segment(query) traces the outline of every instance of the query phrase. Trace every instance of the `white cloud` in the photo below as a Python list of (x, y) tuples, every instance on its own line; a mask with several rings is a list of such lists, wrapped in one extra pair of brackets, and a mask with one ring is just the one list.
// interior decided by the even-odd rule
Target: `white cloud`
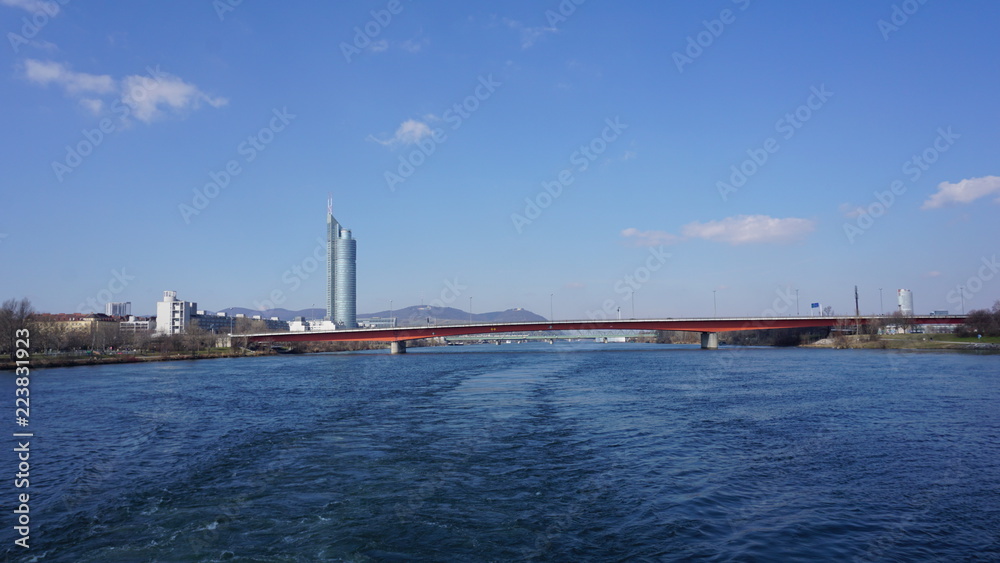
[(508, 27), (519, 32), (521, 37), (521, 45), (522, 49), (527, 49), (533, 46), (536, 41), (548, 33), (555, 33), (559, 30), (549, 27), (529, 27), (516, 20), (504, 18), (503, 22)]
[(42, 85), (57, 84), (66, 90), (70, 95), (88, 92), (103, 94), (112, 92), (115, 88), (115, 81), (109, 76), (75, 72), (69, 69), (68, 65), (49, 61), (41, 61), (28, 58), (25, 62), (25, 70), (28, 80)]
[(640, 231), (634, 228), (622, 230), (621, 235), (629, 239), (631, 243), (637, 246), (654, 246), (674, 244), (689, 239), (700, 239), (737, 245), (764, 243), (788, 243), (800, 240), (815, 229), (815, 223), (810, 220), (798, 218), (774, 218), (763, 215), (742, 215), (705, 223), (693, 222), (682, 227), (681, 236), (663, 231)]
[(32, 13), (43, 12), (51, 16), (57, 15), (60, 11), (60, 7), (56, 2), (48, 0), (0, 0), (0, 5), (23, 9)]
[(934, 278), (939, 277), (943, 275), (941, 271), (933, 270), (932, 271), (926, 272), (924, 275), (925, 278)]
[(368, 48), (370, 52), (379, 53), (384, 52), (388, 50), (390, 45), (388, 41), (383, 39), (384, 40), (372, 41)]
[(136, 119), (148, 123), (163, 116), (167, 108), (176, 112), (198, 108), (202, 102), (217, 108), (229, 103), (227, 99), (209, 96), (194, 86), (173, 75), (160, 72), (155, 77), (135, 75), (128, 76), (121, 81), (121, 100), (132, 109), (132, 114)]
[(432, 135), (433, 131), (426, 123), (412, 119), (402, 123), (391, 138), (383, 140), (377, 138), (373, 135), (369, 135), (369, 139), (385, 146), (393, 146), (414, 144), (427, 137)]
[(423, 47), (429, 43), (429, 42), (426, 38), (418, 40), (406, 40), (399, 44), (402, 49), (410, 53), (417, 53), (421, 51)]
[(630, 244), (637, 246), (657, 246), (674, 244), (684, 239), (668, 232), (651, 230), (645, 231), (640, 231), (634, 228), (628, 228), (621, 231), (621, 235), (629, 239)]
[(756, 243), (786, 243), (800, 240), (815, 229), (815, 222), (806, 219), (796, 218), (774, 218), (764, 215), (742, 215), (704, 223), (694, 222), (682, 227), (682, 233), (685, 238), (697, 238), (736, 245)]
[[(965, 179), (957, 183), (942, 182), (937, 187), (938, 191), (923, 203), (922, 209), (930, 209), (939, 208), (952, 203), (968, 203), (985, 196), (995, 193), (1000, 193), (1000, 176), (987, 176), (986, 177)], [(999, 197), (995, 202), (1000, 203)]]
[(69, 96), (77, 98), (81, 106), (96, 114), (106, 110), (110, 101), (96, 96), (107, 95), (112, 99), (117, 95), (122, 103), (127, 105), (136, 119), (148, 123), (162, 117), (168, 111), (176, 113), (198, 108), (203, 103), (219, 108), (229, 102), (226, 98), (210, 96), (191, 84), (173, 75), (159, 71), (158, 67), (150, 70), (150, 75), (133, 75), (117, 80), (108, 75), (99, 75), (72, 71), (67, 64), (29, 59), (25, 63), (25, 75), (29, 81), (45, 86), (52, 84), (62, 87)]
[(99, 115), (103, 111), (104, 105), (103, 100), (98, 99), (85, 98), (80, 100), (80, 104), (89, 111), (95, 115)]

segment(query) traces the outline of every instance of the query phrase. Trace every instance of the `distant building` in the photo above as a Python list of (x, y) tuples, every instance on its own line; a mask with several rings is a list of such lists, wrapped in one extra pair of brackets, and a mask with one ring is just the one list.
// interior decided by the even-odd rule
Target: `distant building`
[(360, 328), (395, 328), (397, 325), (397, 320), (395, 317), (389, 318), (372, 317), (370, 318), (361, 319), (357, 322)]
[(191, 323), (191, 317), (198, 307), (196, 303), (177, 300), (175, 291), (163, 291), (163, 300), (156, 304), (157, 315), (156, 320), (156, 334), (166, 336), (185, 333)]
[(325, 331), (336, 330), (338, 327), (333, 323), (335, 322), (326, 319), (318, 320), (307, 320), (303, 317), (296, 317), (288, 323), (288, 330), (292, 332)]
[(126, 320), (122, 320), (119, 324), (120, 332), (124, 334), (134, 334), (140, 332), (147, 332), (155, 330), (156, 323), (155, 318), (149, 317), (138, 317), (129, 315)]
[[(224, 312), (213, 313), (200, 310), (191, 315), (191, 323), (203, 330), (216, 334), (230, 334), (246, 328), (237, 327), (237, 319), (246, 319), (246, 315), (240, 314), (230, 316)], [(289, 330), (288, 321), (283, 321), (276, 317), (272, 317), (265, 319), (257, 315), (250, 318), (250, 320), (263, 322), (267, 332), (280, 332)]]
[(357, 327), (356, 316), (356, 241), (351, 236), (351, 231), (343, 228), (332, 214), (332, 197), (328, 200), (327, 221), (327, 319), (342, 328), (353, 328)]
[(196, 325), (203, 330), (218, 334), (229, 334), (234, 331), (235, 317), (231, 317), (223, 312), (212, 314), (201, 311), (197, 311), (191, 318), (192, 323)]
[(109, 302), (105, 304), (105, 314), (109, 316), (124, 317), (129, 317), (131, 314), (131, 302)]
[(912, 292), (907, 289), (900, 289), (897, 291), (898, 311), (903, 315), (908, 316), (912, 316), (914, 312)]
[(78, 331), (90, 335), (92, 345), (102, 347), (104, 342), (112, 342), (118, 335), (120, 328), (120, 318), (97, 313), (86, 314), (78, 313), (70, 314), (38, 314), (34, 318), (40, 327), (44, 328), (48, 327), (65, 330)]

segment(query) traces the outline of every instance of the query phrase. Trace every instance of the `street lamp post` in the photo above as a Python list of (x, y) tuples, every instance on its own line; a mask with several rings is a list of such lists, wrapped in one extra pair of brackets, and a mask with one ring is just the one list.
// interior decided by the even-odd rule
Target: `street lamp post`
[(393, 300), (389, 299), (389, 319), (390, 323), (393, 316)]
[(964, 288), (963, 286), (959, 286), (959, 290), (961, 301), (962, 312), (963, 316), (965, 314), (964, 297)]
[(880, 315), (884, 315), (883, 291), (884, 290), (880, 286), (879, 290), (880, 294)]
[(713, 317), (717, 317), (717, 303), (716, 294), (717, 290), (713, 290)]
[(553, 300), (554, 294), (550, 292), (550, 321), (554, 321), (554, 315)]
[(633, 290), (631, 293), (631, 299), (632, 315), (632, 319), (636, 319), (635, 312), (635, 301), (634, 297), (636, 292)]
[(796, 316), (800, 316), (799, 301), (799, 289), (796, 289)]
[(469, 299), (470, 304), (469, 307), (469, 322), (471, 325), (473, 321), (472, 304), (472, 296), (470, 296)]

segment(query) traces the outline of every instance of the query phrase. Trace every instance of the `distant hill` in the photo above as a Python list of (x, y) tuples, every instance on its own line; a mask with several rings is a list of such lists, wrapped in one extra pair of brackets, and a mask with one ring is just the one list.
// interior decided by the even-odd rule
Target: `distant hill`
[[(433, 307), (425, 305), (422, 306), (412, 306), (392, 311), (391, 314), (398, 319), (398, 323), (403, 326), (428, 324), (430, 318), (430, 324), (461, 323), (467, 323), (471, 320), (469, 313), (459, 309), (448, 307)], [(545, 321), (545, 318), (525, 309), (518, 308), (502, 311), (472, 314), (472, 323), (495, 323)], [(390, 316), (390, 311), (386, 310), (373, 313), (358, 315), (358, 318), (385, 317)]]
[[(393, 310), (392, 315), (396, 317), (400, 326), (407, 326), (428, 324), (428, 318), (432, 324), (458, 323), (469, 322), (469, 313), (456, 308), (446, 307), (412, 306)], [(300, 316), (310, 319), (323, 318), (326, 313), (326, 309), (314, 308), (299, 310), (289, 310), (282, 308), (269, 309), (263, 311), (239, 307), (232, 307), (220, 311), (230, 315), (242, 314), (248, 317), (259, 315), (265, 318), (275, 317), (288, 321)], [(472, 314), (472, 321), (476, 323), (496, 323), (546, 321), (544, 317), (522, 308), (501, 311)], [(359, 319), (378, 317), (388, 317), (391, 312), (387, 310), (377, 312), (357, 315)]]
[(238, 314), (242, 314), (248, 317), (259, 315), (265, 318), (277, 317), (282, 320), (289, 321), (298, 316), (303, 316), (308, 319), (315, 318), (323, 318), (326, 313), (326, 309), (314, 308), (295, 311), (279, 308), (264, 310), (251, 309), (240, 307), (232, 307), (219, 311), (234, 316)]

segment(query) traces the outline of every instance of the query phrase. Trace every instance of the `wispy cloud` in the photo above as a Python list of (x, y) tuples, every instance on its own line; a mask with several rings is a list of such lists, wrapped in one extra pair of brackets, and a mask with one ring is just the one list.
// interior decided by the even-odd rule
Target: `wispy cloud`
[(99, 75), (71, 71), (69, 66), (61, 63), (28, 59), (25, 63), (25, 74), (29, 81), (46, 86), (52, 83), (61, 87), (69, 94), (74, 95), (84, 93), (106, 94), (115, 91), (116, 82), (110, 75)]
[(541, 38), (547, 34), (552, 34), (557, 33), (558, 29), (550, 27), (529, 27), (519, 21), (508, 18), (503, 18), (503, 23), (509, 28), (516, 31), (520, 34), (520, 40), (522, 49), (527, 49), (531, 47)]
[(940, 271), (934, 270), (926, 272), (923, 276), (923, 277), (928, 278), (935, 278), (939, 277), (944, 274)]
[(654, 246), (674, 244), (689, 239), (700, 239), (734, 245), (755, 244), (792, 243), (803, 239), (815, 229), (815, 221), (799, 218), (775, 218), (764, 215), (741, 215), (720, 220), (705, 222), (692, 222), (682, 227), (680, 236), (663, 231), (640, 231), (634, 228), (625, 229), (620, 233), (636, 246)]
[(195, 86), (167, 73), (160, 73), (154, 82), (150, 77), (136, 75), (128, 76), (122, 80), (122, 101), (131, 107), (135, 118), (147, 123), (163, 117), (167, 112), (177, 113), (198, 108), (203, 101), (215, 109), (229, 103), (226, 98), (208, 96)]
[(759, 243), (788, 243), (800, 240), (815, 229), (815, 222), (800, 218), (774, 218), (764, 215), (741, 215), (705, 223), (693, 222), (683, 227), (682, 234), (687, 238), (697, 238), (736, 245)]
[(373, 135), (369, 135), (368, 139), (383, 145), (393, 147), (401, 145), (405, 145), (416, 144), (421, 140), (432, 135), (433, 131), (427, 123), (413, 119), (409, 119), (401, 124), (396, 131), (393, 136), (387, 139), (379, 139)]
[(83, 107), (96, 114), (101, 113), (110, 104), (99, 96), (115, 97), (130, 108), (132, 116), (141, 121), (148, 123), (163, 117), (169, 113), (177, 114), (197, 108), (203, 103), (217, 108), (229, 103), (227, 99), (208, 95), (195, 86), (171, 74), (150, 68), (150, 75), (130, 75), (118, 80), (106, 74), (92, 74), (73, 71), (68, 65), (58, 62), (27, 59), (24, 66), (26, 78), (31, 82), (45, 86), (54, 85), (60, 87), (71, 97), (76, 98)]
[(0, 5), (18, 8), (34, 13), (43, 12), (51, 16), (57, 15), (60, 11), (60, 7), (56, 2), (47, 0), (0, 0)]
[[(964, 204), (994, 193), (1000, 193), (1000, 176), (987, 176), (985, 177), (965, 179), (957, 183), (942, 182), (937, 187), (937, 192), (923, 203), (922, 209), (933, 209), (942, 207), (949, 204), (959, 203)], [(999, 197), (995, 202), (1000, 203)]]

